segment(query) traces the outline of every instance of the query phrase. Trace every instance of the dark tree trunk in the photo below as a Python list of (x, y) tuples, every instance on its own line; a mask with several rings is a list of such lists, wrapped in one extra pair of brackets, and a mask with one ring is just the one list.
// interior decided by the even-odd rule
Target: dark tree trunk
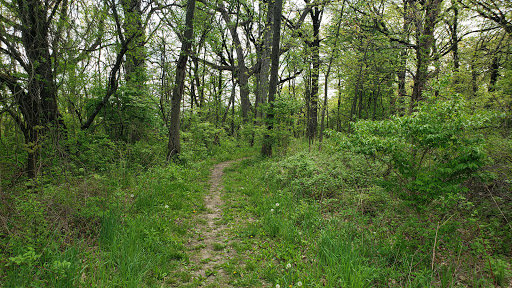
[(215, 118), (214, 116), (215, 122), (215, 127), (219, 127), (219, 115), (221, 103), (222, 94), (223, 90), (223, 77), (222, 70), (219, 70), (218, 81), (216, 90), (214, 94), (214, 106)]
[(282, 14), (282, 0), (275, 0), (274, 15), (273, 32), (273, 36), (271, 58), (271, 71), (269, 87), (268, 102), (270, 105), (270, 107), (266, 117), (267, 121), (267, 132), (264, 136), (262, 148), (261, 153), (263, 156), (272, 157), (272, 140), (271, 131), (273, 130), (274, 114), (274, 102), (277, 91), (279, 79), (278, 78), (279, 67), (280, 43), (281, 18)]
[(168, 143), (167, 160), (174, 159), (178, 156), (181, 151), (180, 136), (180, 105), (184, 90), (184, 86), (187, 60), (192, 47), (193, 35), (193, 20), (196, 0), (188, 0), (186, 14), (185, 24), (186, 28), (184, 34), (180, 55), (178, 59), (176, 70), (176, 80), (172, 95), (171, 112)]
[(309, 107), (308, 132), (308, 136), (310, 144), (313, 144), (315, 138), (317, 133), (318, 119), (319, 78), (320, 62), (320, 55), (319, 51), (320, 45), (320, 27), (323, 10), (317, 7), (315, 7), (310, 11), (310, 15), (312, 19), (313, 27), (313, 40), (310, 44), (312, 51), (312, 67), (311, 88), (310, 103)]
[[(110, 69), (109, 77), (105, 94), (100, 102), (96, 106), (91, 115), (87, 118), (86, 122), (81, 125), (81, 129), (84, 130), (88, 129), (92, 124), (95, 118), (102, 109), (107, 103), (111, 96), (117, 91), (119, 84), (119, 77), (120, 71), (124, 58), (128, 51), (132, 41), (137, 38), (138, 34), (135, 33), (127, 34), (128, 38), (126, 38), (122, 35), (122, 31), (120, 31), (121, 21), (119, 17), (115, 3), (113, 3), (111, 7), (118, 29), (117, 31), (121, 46), (119, 52), (117, 53), (116, 60), (111, 70)], [(99, 68), (102, 65), (98, 65)]]
[(260, 70), (258, 76), (258, 87), (256, 100), (255, 107), (255, 114), (256, 118), (261, 118), (264, 116), (261, 110), (260, 105), (266, 102), (266, 96), (268, 92), (269, 84), (268, 82), (269, 78), (269, 72), (271, 59), (271, 51), (272, 31), (273, 19), (274, 1), (269, 1), (268, 5), (267, 14), (265, 25), (262, 34), (262, 40), (261, 51), (260, 56), (261, 58), (259, 62), (261, 63)]
[(195, 57), (192, 59), (194, 64), (193, 69), (194, 74), (193, 76), (193, 80), (195, 89), (193, 91), (194, 93), (197, 89), (198, 96), (195, 95), (195, 92), (193, 95), (195, 99), (197, 108), (202, 108), (204, 103), (204, 91), (201, 85), (201, 83), (198, 71), (199, 69), (199, 63), (198, 59)]
[(338, 80), (338, 92), (337, 111), (337, 129), (335, 129), (339, 132), (341, 132), (341, 110), (341, 100), (342, 96), (341, 89), (341, 78), (338, 74), (339, 79)]
[[(416, 66), (416, 73), (414, 79), (413, 94), (412, 92), (410, 107), (410, 112), (412, 112), (418, 103), (423, 100), (422, 94), (428, 79), (428, 68), (432, 59), (431, 52), (434, 41), (434, 33), (435, 25), (437, 21), (442, 0), (427, 0), (425, 4), (425, 20), (424, 25), (418, 24), (417, 31), (417, 38), (416, 57), (417, 61)], [(423, 30), (423, 34), (419, 32)]]
[(221, 127), (222, 126), (224, 125), (230, 110), (232, 104), (234, 107), (234, 103), (236, 91), (236, 82), (233, 76), (232, 78), (232, 84), (231, 95), (229, 99), (228, 105), (226, 106), (222, 119)]
[(17, 11), (21, 20), (21, 37), (27, 60), (26, 70), (28, 77), (26, 93), (19, 93), (16, 97), (21, 112), (23, 116), (25, 143), (27, 147), (28, 154), (27, 163), (27, 175), (31, 178), (35, 178), (38, 173), (37, 165), (40, 153), (40, 134), (42, 131), (40, 126), (46, 127), (48, 124), (59, 125), (59, 113), (57, 103), (57, 88), (55, 84), (54, 66), (52, 62), (50, 51), (50, 21), (48, 13), (49, 9), (42, 1), (36, 0), (28, 0), (26, 1), (17, 1)]
[[(354, 117), (357, 111), (357, 108), (358, 98), (361, 97), (362, 84), (363, 74), (363, 68), (364, 64), (366, 61), (366, 55), (367, 51), (365, 47), (363, 58), (363, 60), (360, 65), (355, 87), (354, 91), (354, 95), (351, 107), (349, 118), (349, 122), (348, 133), (351, 133), (352, 129), (352, 127), (351, 123), (355, 120)], [(361, 114), (360, 116), (361, 109), (359, 109), (358, 117), (360, 118)]]
[(88, 129), (92, 124), (94, 120), (97, 115), (106, 104), (112, 95), (117, 91), (119, 82), (118, 80), (118, 76), (124, 56), (128, 49), (126, 45), (122, 45), (121, 49), (118, 53), (115, 64), (114, 65), (110, 72), (109, 79), (107, 86), (107, 90), (101, 102), (97, 104), (94, 110), (87, 120), (81, 127), (82, 131)]
[[(453, 20), (451, 27), (451, 37), (452, 47), (453, 59), (454, 71), (457, 72), (459, 71), (460, 63), (459, 59), (458, 42), (459, 42), (458, 37), (458, 19), (459, 13), (458, 2), (454, 0), (452, 0)], [(457, 79), (458, 75), (454, 78)]]
[(495, 55), (492, 60), (491, 66), (490, 69), (490, 76), (488, 92), (494, 92), (495, 90), (495, 85), (496, 85), (499, 74), (499, 66), (500, 68), (499, 57), (496, 55)]
[(470, 68), (471, 70), (471, 79), (472, 93), (472, 97), (476, 97), (478, 90), (478, 84), (477, 82), (478, 74), (476, 70), (475, 64), (477, 55), (476, 50), (475, 50), (472, 56)]

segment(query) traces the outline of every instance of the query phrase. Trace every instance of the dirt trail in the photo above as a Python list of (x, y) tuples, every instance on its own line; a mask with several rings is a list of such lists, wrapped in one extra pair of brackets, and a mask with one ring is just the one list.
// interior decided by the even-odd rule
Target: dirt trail
[(227, 224), (221, 222), (222, 218), (222, 212), (221, 208), (224, 203), (221, 199), (223, 169), (237, 161), (237, 160), (220, 163), (214, 166), (209, 182), (210, 184), (210, 193), (205, 197), (206, 213), (199, 216), (200, 220), (202, 220), (196, 230), (196, 235), (190, 244), (192, 248), (197, 250), (190, 259), (194, 266), (198, 268), (194, 273), (196, 279), (201, 280), (203, 287), (207, 286), (216, 287), (230, 287), (228, 280), (228, 276), (222, 268), (222, 265), (230, 258), (229, 240), (226, 234), (228, 228)]

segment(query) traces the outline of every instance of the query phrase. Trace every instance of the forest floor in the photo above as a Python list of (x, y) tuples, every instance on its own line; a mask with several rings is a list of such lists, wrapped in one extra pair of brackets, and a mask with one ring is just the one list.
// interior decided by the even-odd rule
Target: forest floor
[(127, 170), (112, 169), (103, 174), (85, 176), (65, 185), (48, 185), (33, 193), (20, 189), (9, 194), (15, 210), (9, 212), (13, 224), (8, 235), (0, 233), (0, 287), (205, 287), (355, 287), (359, 288), (380, 287), (512, 287), (512, 268), (510, 264), (510, 227), (508, 223), (510, 206), (509, 190), (495, 192), (501, 198), (477, 199), (481, 195), (470, 191), (455, 199), (439, 199), (420, 211), (375, 183), (380, 166), (350, 152), (339, 153), (336, 147), (325, 146), (323, 152), (308, 153), (306, 145), (287, 151), (287, 156), (260, 158), (254, 150), (235, 150), (185, 165), (170, 163), (133, 175)]

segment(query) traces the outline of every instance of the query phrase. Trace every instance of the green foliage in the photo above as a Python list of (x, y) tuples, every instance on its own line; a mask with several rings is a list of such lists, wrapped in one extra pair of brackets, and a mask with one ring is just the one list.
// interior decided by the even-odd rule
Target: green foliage
[[(322, 152), (307, 152), (307, 145), (288, 156), (276, 159), (247, 159), (226, 170), (225, 184), (227, 208), (225, 212), (226, 220), (243, 219), (253, 219), (248, 224), (233, 228), (236, 235), (233, 247), (240, 255), (229, 261), (226, 266), (244, 276), (233, 280), (237, 285), (253, 287), (262, 286), (258, 279), (283, 287), (296, 286), (299, 281), (307, 287), (443, 287), (463, 286), (487, 287), (502, 275), (506, 275), (509, 268), (497, 259), (509, 259), (507, 252), (498, 249), (507, 238), (496, 233), (503, 230), (503, 222), (491, 216), (492, 212), (498, 213), (495, 208), (476, 199), (471, 199), (471, 194), (450, 193), (439, 195), (419, 212), (411, 206), (409, 201), (403, 201), (377, 185), (381, 176), (386, 173), (386, 166), (370, 157), (344, 150), (339, 153), (339, 143), (332, 143), (327, 139)], [(243, 260), (249, 268), (240, 270), (237, 265)], [(491, 257), (491, 270), (485, 255)], [(504, 208), (502, 201), (497, 199), (499, 206)], [(502, 228), (493, 226), (501, 222)], [(510, 276), (504, 276), (506, 284)], [(294, 143), (295, 148), (301, 143)]]
[(461, 191), (460, 183), (475, 175), (485, 163), (485, 153), (483, 147), (483, 137), (478, 133), (478, 129), (482, 128), (491, 121), (492, 115), (485, 113), (471, 113), (463, 100), (459, 98), (449, 101), (440, 101), (433, 98), (429, 102), (419, 106), (416, 112), (409, 115), (382, 121), (361, 121), (354, 124), (354, 133), (340, 145), (353, 151), (373, 158), (385, 164), (390, 172), (397, 176), (385, 184), (393, 185), (392, 181), (397, 181), (401, 189), (406, 192), (403, 196), (412, 201), (423, 203), (443, 195)]
[[(203, 210), (202, 199), (210, 162), (189, 163), (188, 168), (174, 164), (164, 167), (159, 165), (163, 160), (155, 161), (160, 149), (153, 149), (150, 142), (127, 144), (110, 140), (105, 136), (81, 144), (92, 150), (80, 149), (89, 156), (82, 158), (92, 169), (77, 169), (67, 174), (65, 183), (57, 183), (62, 176), (56, 177), (44, 176), (45, 181), (34, 182), (29, 190), (20, 185), (4, 200), (11, 204), (11, 208), (2, 211), (6, 217), (6, 235), (3, 229), (0, 240), (0, 277), (3, 287), (79, 287), (110, 286), (131, 287), (154, 286), (168, 278), (177, 267), (188, 260), (184, 244), (191, 226), (189, 219), (195, 210)], [(107, 159), (100, 159), (103, 152)]]
[(215, 146), (219, 144), (226, 135), (224, 130), (216, 127), (215, 125), (209, 122), (201, 122), (197, 116), (193, 116), (188, 119), (181, 136), (183, 139), (183, 148), (180, 157), (182, 160), (191, 161), (196, 161), (211, 156)]
[(372, 276), (376, 274), (365, 265), (365, 259), (359, 250), (361, 247), (354, 249), (354, 237), (358, 237), (356, 232), (345, 229), (326, 231), (322, 234), (318, 244), (318, 257), (323, 270), (325, 271), (326, 279), (331, 286), (348, 287), (371, 287)]

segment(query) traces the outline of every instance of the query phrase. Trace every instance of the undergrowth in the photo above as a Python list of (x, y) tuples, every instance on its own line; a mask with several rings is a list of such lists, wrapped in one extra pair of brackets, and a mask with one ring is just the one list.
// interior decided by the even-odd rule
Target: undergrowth
[[(308, 147), (299, 148), (278, 159), (247, 159), (226, 170), (225, 182), (227, 207), (225, 216), (231, 219), (252, 219), (247, 225), (234, 228), (237, 240), (233, 248), (242, 255), (226, 264), (227, 270), (239, 272), (240, 277), (233, 282), (238, 287), (258, 287), (264, 284), (282, 287), (508, 287), (512, 276), (510, 261), (511, 227), (505, 218), (511, 211), (505, 199), (496, 195), (494, 204), (486, 192), (478, 189), (468, 181), (458, 194), (453, 193), (435, 199), (419, 210), (399, 193), (381, 185), (388, 167), (370, 158), (345, 150), (340, 151), (337, 146), (325, 144), (322, 152), (308, 151)], [(302, 147), (300, 142), (293, 147)], [(477, 197), (483, 193), (488, 196)]]
[(186, 244), (196, 220), (194, 215), (205, 210), (203, 200), (208, 187), (207, 180), (213, 162), (247, 156), (253, 151), (227, 138), (221, 145), (200, 144), (184, 142), (184, 147), (191, 153), (183, 153), (179, 163), (164, 163), (163, 142), (127, 144), (110, 140), (106, 137), (86, 138), (79, 151), (69, 151), (68, 159), (54, 160), (64, 165), (53, 164), (35, 181), (13, 180), (0, 190), (0, 221), (0, 287), (152, 287), (190, 281), (191, 275), (182, 272), (182, 267), (189, 264)]

